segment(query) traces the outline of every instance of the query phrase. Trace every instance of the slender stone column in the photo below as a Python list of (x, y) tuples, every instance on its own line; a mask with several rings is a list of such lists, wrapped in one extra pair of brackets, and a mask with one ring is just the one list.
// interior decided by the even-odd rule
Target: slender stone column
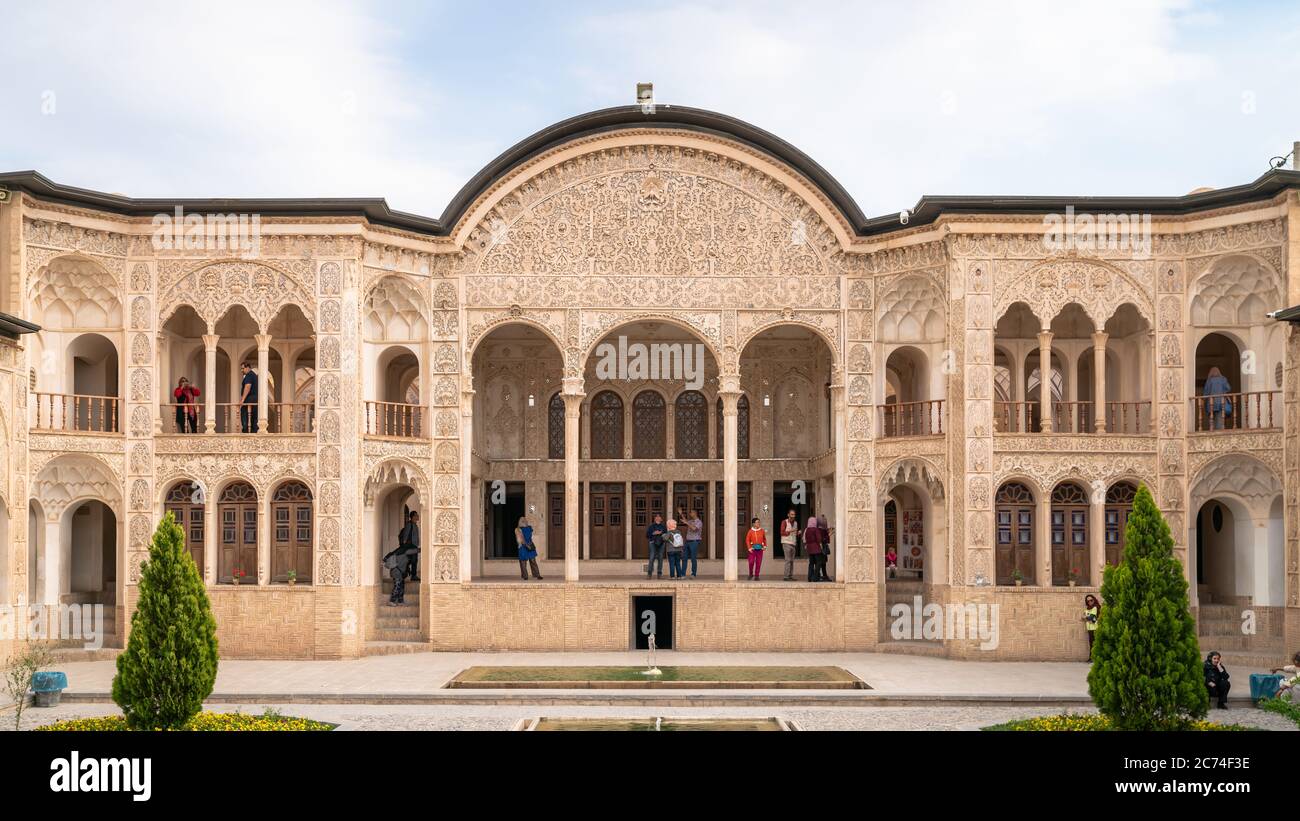
[[(44, 549), (44, 589), (42, 593), (42, 603), (48, 606), (57, 606), (60, 601), (62, 569), (62, 534), (60, 524), (60, 517), (46, 518), (45, 524)], [(30, 572), (36, 572), (34, 567)]]
[(580, 424), (581, 404), (585, 396), (582, 377), (566, 377), (563, 381), (563, 400), (565, 404), (565, 557), (565, 580), (573, 583), (579, 580), (580, 554), (580, 494), (579, 489)]
[[(831, 394), (832, 412), (832, 443), (835, 449), (834, 500), (834, 519), (832, 523), (835, 531), (832, 546), (834, 561), (834, 578), (837, 583), (845, 583), (845, 548), (849, 541), (847, 505), (848, 501), (847, 492), (849, 483), (847, 457), (846, 375), (842, 368), (835, 368), (832, 374)], [(773, 524), (777, 521), (773, 511)]]
[[(174, 399), (171, 393), (175, 385), (171, 378), (169, 347), (168, 337), (161, 333), (156, 336), (156, 364), (157, 384), (159, 389), (160, 401), (154, 430), (155, 434), (160, 434), (174, 424), (169, 419), (170, 404)], [(174, 420), (174, 412), (170, 417)]]
[[(462, 493), (461, 538), (459, 561), (459, 579), (462, 584), (472, 581), (476, 541), (471, 512), (478, 505), (482, 505), (482, 494), (476, 499), (473, 490), (473, 445), (474, 395), (472, 375), (466, 374), (463, 378), (460, 411), (462, 416), (460, 447)], [(433, 502), (421, 500), (423, 506), (431, 510)], [(430, 387), (422, 384), (421, 391), (431, 393)], [(432, 565), (427, 565), (430, 569), (426, 571), (432, 574)]]
[(1089, 567), (1087, 576), (1079, 581), (1081, 585), (1100, 585), (1104, 567), (1105, 507), (1105, 485), (1091, 489), (1089, 515)]
[(1046, 329), (1038, 334), (1040, 358), (1040, 409), (1041, 433), (1053, 433), (1053, 410), (1051, 400), (1051, 344), (1053, 336), (1051, 331)]
[(1052, 579), (1051, 510), (1051, 488), (1045, 488), (1038, 500), (1037, 509), (1038, 520), (1037, 527), (1035, 566), (1035, 583), (1041, 587), (1051, 587)]
[(269, 421), (269, 346), (272, 338), (270, 334), (259, 334), (254, 337), (258, 350), (258, 418), (257, 433), (269, 432), (270, 428)]
[(738, 400), (741, 394), (739, 388), (739, 374), (722, 375), (719, 394), (723, 404), (724, 436), (724, 531), (722, 543), (724, 554), (724, 580), (729, 582), (738, 580)]
[(1094, 428), (1097, 433), (1106, 433), (1106, 346), (1108, 334), (1100, 329), (1093, 333), (1094, 373)]
[(215, 432), (216, 424), (216, 358), (219, 336), (212, 334), (202, 336), (205, 350), (205, 368), (204, 401), (205, 414), (204, 425), (204, 432), (210, 434)]

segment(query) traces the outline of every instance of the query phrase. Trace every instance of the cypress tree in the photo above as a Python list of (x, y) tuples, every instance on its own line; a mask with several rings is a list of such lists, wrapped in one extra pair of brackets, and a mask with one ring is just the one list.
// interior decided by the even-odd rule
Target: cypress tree
[(218, 650), (215, 621), (201, 576), (185, 545), (184, 533), (169, 511), (155, 530), (147, 561), (143, 564), (138, 588), (139, 596), (126, 649), (117, 659), (117, 673), (112, 684), (112, 695), (132, 729), (179, 729), (201, 710), (204, 699), (211, 694), (216, 678)]
[(1208, 702), (1194, 621), (1189, 610), (1188, 587), (1182, 565), (1173, 554), (1173, 539), (1168, 525), (1145, 486), (1139, 488), (1126, 526), (1123, 562), (1105, 569), (1101, 591), (1103, 602), (1088, 680), (1090, 697), (1117, 730), (1166, 730), (1186, 727), (1190, 720), (1206, 716)]

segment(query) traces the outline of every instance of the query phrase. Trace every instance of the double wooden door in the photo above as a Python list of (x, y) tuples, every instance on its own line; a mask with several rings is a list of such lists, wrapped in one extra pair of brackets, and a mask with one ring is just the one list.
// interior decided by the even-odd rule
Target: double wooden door
[[(547, 519), (547, 540), (546, 557), (551, 560), (564, 559), (566, 550), (565, 507), (565, 484), (561, 482), (548, 483)], [(581, 558), (584, 541), (584, 529), (580, 524), (578, 528), (579, 555)], [(578, 522), (582, 521), (583, 486), (580, 482), (578, 495), (579, 503), (579, 511)]]
[[(743, 558), (746, 554), (745, 543), (746, 532), (749, 528), (752, 508), (751, 482), (737, 482), (737, 555)], [(725, 521), (725, 482), (715, 482), (715, 521), (716, 557), (723, 558)]]
[(632, 483), (632, 558), (637, 559), (649, 559), (649, 543), (645, 533), (656, 515), (661, 516), (665, 524), (668, 517), (666, 509), (667, 497), (667, 485), (663, 482)]
[(590, 530), (591, 536), (590, 559), (623, 559), (626, 530), (625, 487), (623, 483), (592, 483), (591, 488)]

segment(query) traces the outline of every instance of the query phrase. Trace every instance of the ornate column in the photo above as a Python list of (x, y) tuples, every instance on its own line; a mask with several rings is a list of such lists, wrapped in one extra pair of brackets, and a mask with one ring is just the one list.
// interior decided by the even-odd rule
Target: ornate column
[(1051, 330), (1045, 329), (1038, 334), (1040, 361), (1040, 409), (1041, 433), (1053, 433), (1051, 394), (1051, 344), (1053, 336)]
[(1037, 511), (1036, 533), (1035, 578), (1032, 582), (1041, 587), (1051, 587), (1052, 583), (1051, 511), (1051, 488), (1044, 488), (1036, 501)]
[(846, 411), (846, 374), (843, 367), (834, 367), (831, 375), (832, 443), (835, 450), (834, 465), (834, 518), (832, 524), (836, 531), (832, 543), (834, 562), (834, 578), (837, 583), (845, 583), (846, 552), (844, 548), (847, 543), (848, 469)]
[(204, 419), (204, 432), (210, 434), (215, 432), (216, 422), (216, 358), (218, 341), (220, 337), (213, 333), (202, 336), (205, 350)]
[(258, 418), (257, 433), (268, 433), (270, 429), (268, 412), (269, 408), (269, 347), (272, 338), (270, 334), (259, 334), (254, 337), (258, 350)]
[(579, 578), (580, 542), (579, 465), (580, 443), (579, 439), (581, 406), (584, 395), (582, 377), (564, 377), (562, 397), (565, 405), (565, 506), (564, 510), (565, 536), (565, 581), (576, 582)]
[(1094, 373), (1094, 428), (1096, 433), (1106, 433), (1106, 346), (1108, 334), (1102, 330), (1098, 330), (1093, 333)]
[(169, 403), (174, 401), (171, 392), (175, 385), (170, 382), (171, 372), (169, 366), (170, 360), (169, 347), (169, 340), (166, 334), (160, 333), (156, 335), (157, 355), (157, 367), (159, 404), (154, 427), (154, 434), (160, 434), (166, 430), (170, 423), (168, 417)]
[(62, 536), (60, 523), (62, 508), (52, 515), (47, 510), (43, 543), (44, 555), (44, 586), (41, 603), (50, 606), (58, 606), (60, 598), (62, 569), (61, 561), (62, 549)]
[(737, 506), (738, 484), (738, 400), (740, 396), (738, 373), (720, 376), (719, 396), (723, 403), (724, 437), (724, 531), (722, 545), (724, 552), (724, 581), (736, 581), (738, 577), (738, 511)]
[(463, 378), (460, 407), (461, 421), (460, 457), (463, 507), (461, 519), (461, 543), (459, 547), (459, 565), (458, 580), (462, 582), (470, 582), (473, 572), (475, 539), (471, 529), (472, 516), (468, 513), (478, 501), (472, 497), (473, 450), (474, 390), (472, 386), (473, 376), (467, 373)]
[(1089, 543), (1089, 552), (1088, 575), (1078, 583), (1085, 585), (1100, 586), (1104, 567), (1105, 505), (1106, 488), (1104, 482), (1098, 482), (1090, 490), (1090, 501), (1088, 527)]

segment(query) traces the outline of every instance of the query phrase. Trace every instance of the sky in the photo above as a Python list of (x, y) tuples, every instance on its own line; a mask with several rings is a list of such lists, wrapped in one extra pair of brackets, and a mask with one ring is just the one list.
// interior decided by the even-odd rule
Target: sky
[(383, 197), (396, 209), (436, 218), (474, 173), (519, 140), (571, 115), (634, 102), (636, 82), (654, 82), (656, 102), (716, 110), (768, 130), (804, 151), (839, 180), (869, 218), (911, 208), (922, 195), (1173, 195), (1253, 181), (1300, 138), (1300, 4), (1201, 0), (1088, 0), (1082, 3), (925, 0), (919, 3), (777, 2), (350, 2), (346, 0), (180, 2), (11, 2), (0, 7), (0, 112), (0, 171), (36, 169), (58, 183), (139, 197)]

